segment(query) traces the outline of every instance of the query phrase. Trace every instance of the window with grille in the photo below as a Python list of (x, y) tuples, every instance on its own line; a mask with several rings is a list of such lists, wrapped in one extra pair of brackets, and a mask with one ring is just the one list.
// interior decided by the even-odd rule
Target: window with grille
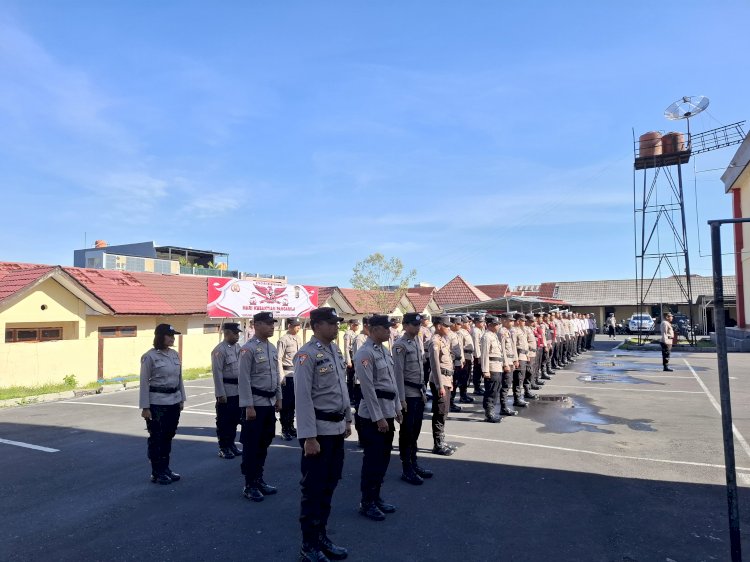
[(63, 331), (61, 327), (42, 327), (40, 328), (6, 328), (5, 335), (5, 343), (11, 343), (36, 342), (63, 340)]

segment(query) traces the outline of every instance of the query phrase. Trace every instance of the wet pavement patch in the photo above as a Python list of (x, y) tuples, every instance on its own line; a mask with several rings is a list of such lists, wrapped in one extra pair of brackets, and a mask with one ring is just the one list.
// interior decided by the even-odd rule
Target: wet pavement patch
[(609, 434), (615, 434), (614, 429), (608, 429), (606, 426), (623, 425), (635, 431), (656, 431), (652, 426), (653, 420), (647, 419), (630, 419), (608, 415), (601, 412), (601, 408), (595, 405), (585, 397), (573, 395), (544, 395), (531, 403), (529, 408), (521, 411), (519, 416), (531, 419), (543, 426), (537, 429), (542, 433), (555, 433), (560, 434), (584, 431)]
[(665, 383), (641, 379), (622, 373), (601, 373), (599, 374), (582, 375), (576, 378), (582, 382), (605, 383), (643, 384), (660, 385), (665, 385)]

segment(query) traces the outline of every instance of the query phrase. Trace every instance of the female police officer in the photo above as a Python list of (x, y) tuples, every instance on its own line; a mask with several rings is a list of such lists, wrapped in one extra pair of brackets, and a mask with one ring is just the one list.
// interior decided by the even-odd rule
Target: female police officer
[(175, 434), (186, 396), (182, 377), (180, 360), (177, 352), (170, 348), (175, 344), (174, 335), (179, 334), (170, 324), (160, 324), (156, 327), (153, 348), (142, 356), (141, 361), (139, 405), (149, 433), (148, 444), (148, 454), (152, 467), (151, 482), (167, 485), (180, 479), (180, 475), (172, 471), (169, 466), (172, 439)]

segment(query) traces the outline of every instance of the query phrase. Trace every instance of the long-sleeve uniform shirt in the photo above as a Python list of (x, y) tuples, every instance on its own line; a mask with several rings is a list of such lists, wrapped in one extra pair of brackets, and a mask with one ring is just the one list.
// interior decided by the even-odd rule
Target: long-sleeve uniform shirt
[(481, 346), (481, 339), (486, 330), (482, 330), (476, 326), (473, 326), (470, 331), (473, 343), (474, 355), (476, 359), (481, 359), (482, 355)]
[(460, 367), (464, 364), (464, 360), (463, 341), (457, 332), (451, 331), (448, 332), (448, 336), (450, 344), (450, 349), (452, 357), (453, 368)]
[(499, 337), (506, 361), (506, 364), (512, 367), (514, 362), (518, 360), (517, 350), (514, 338), (512, 337), (511, 330), (502, 326), (499, 332), (500, 336)]
[(346, 365), (352, 364), (353, 353), (352, 349), (354, 340), (357, 336), (359, 332), (349, 329), (344, 333), (343, 342), (343, 350), (344, 358)]
[(503, 367), (507, 364), (500, 341), (496, 333), (490, 330), (486, 330), (481, 338), (481, 350), (480, 361), (483, 374), (496, 373), (503, 372)]
[[(346, 367), (343, 354), (335, 343), (325, 345), (313, 335), (309, 342), (300, 348), (294, 359), (295, 371), (295, 400), (298, 438), (316, 437), (320, 435), (342, 435), (345, 431), (345, 423), (351, 423), (352, 419), (350, 400), (346, 384)], [(343, 416), (339, 422), (316, 418), (316, 411), (326, 414), (338, 414)]]
[(672, 324), (666, 320), (662, 320), (660, 329), (661, 333), (661, 342), (669, 345), (673, 345), (674, 336), (674, 332)]
[[(365, 333), (357, 333), (352, 342), (352, 348), (351, 353), (352, 361), (357, 352), (364, 344), (367, 341), (368, 337)], [(359, 384), (355, 368), (354, 380), (354, 384)], [(354, 366), (354, 363), (351, 364)]]
[(393, 359), (389, 350), (385, 348), (380, 344), (375, 344), (373, 340), (369, 338), (358, 350), (354, 358), (354, 366), (360, 385), (362, 397), (359, 407), (358, 413), (360, 417), (374, 421), (387, 418), (394, 418), (397, 411), (401, 410), (398, 389), (394, 373)]
[(428, 346), (433, 334), (432, 333), (429, 327), (421, 326), (418, 334), (417, 339), (421, 346), (422, 352), (424, 354), (427, 352)]
[(392, 354), (394, 365), (394, 372), (400, 401), (404, 401), (407, 397), (411, 398), (416, 397), (424, 397), (423, 370), (423, 352), (417, 338), (410, 338), (405, 334), (394, 343)]
[(282, 380), (285, 376), (294, 376), (294, 357), (299, 350), (300, 346), (300, 341), (297, 336), (287, 333), (279, 339), (277, 352), (278, 358), (278, 371)]
[(471, 335), (467, 329), (461, 328), (458, 332), (459, 337), (462, 343), (463, 348), (464, 360), (466, 361), (473, 362), (474, 357), (475, 353), (475, 348), (473, 339)]
[(525, 331), (519, 327), (515, 326), (510, 330), (516, 349), (517, 356), (519, 361), (527, 361), (529, 349), (527, 337)]
[(231, 345), (223, 341), (214, 348), (211, 358), (212, 371), (216, 397), (229, 397), (238, 395), (239, 359), (241, 346), (236, 343)]
[[(240, 407), (273, 406), (282, 396), (278, 368), (278, 359), (276, 347), (268, 341), (262, 341), (255, 337), (242, 346), (240, 353), (239, 400)], [(264, 396), (257, 392), (274, 393), (270, 396)]]
[[(158, 405), (171, 405), (186, 401), (186, 396), (182, 376), (180, 359), (176, 351), (170, 348), (163, 350), (151, 349), (141, 357), (139, 405), (141, 409), (149, 408), (151, 404)], [(166, 390), (174, 390), (174, 392), (151, 392), (150, 387)]]
[(430, 382), (435, 385), (438, 389), (442, 387), (452, 387), (453, 367), (453, 362), (452, 355), (448, 338), (435, 333), (431, 339), (428, 346), (428, 350), (430, 365)]
[(536, 357), (537, 349), (537, 340), (533, 328), (528, 326), (524, 326), (524, 330), (527, 340), (528, 351), (527, 356), (528, 354), (529, 359)]

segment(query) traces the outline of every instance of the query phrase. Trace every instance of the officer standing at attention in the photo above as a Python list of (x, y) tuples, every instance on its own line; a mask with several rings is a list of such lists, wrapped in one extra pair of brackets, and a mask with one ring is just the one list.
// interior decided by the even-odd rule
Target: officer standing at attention
[(474, 350), (474, 362), (472, 376), (472, 381), (474, 390), (472, 394), (479, 395), (483, 395), (482, 385), (483, 375), (481, 364), (481, 338), (485, 330), (485, 315), (478, 314), (473, 317), (473, 326), (470, 331), (472, 337)]
[(450, 399), (450, 412), (461, 412), (462, 408), (455, 404), (455, 397), (458, 390), (459, 384), (463, 376), (464, 355), (462, 338), (458, 334), (461, 324), (461, 318), (453, 316), (449, 318), (451, 323), (448, 335), (453, 362), (453, 376), (452, 389)]
[(537, 379), (538, 371), (537, 369), (538, 357), (541, 353), (538, 349), (537, 339), (534, 332), (535, 320), (533, 314), (527, 314), (525, 317), (525, 324), (523, 328), (527, 337), (528, 349), (528, 360), (524, 387), (533, 390), (539, 390), (545, 383)]
[(345, 361), (347, 368), (347, 383), (350, 396), (352, 395), (354, 380), (354, 367), (352, 362), (353, 354), (353, 347), (354, 341), (357, 336), (360, 329), (360, 320), (353, 318), (348, 321), (349, 327), (344, 334), (343, 339), (343, 350)]
[(427, 352), (428, 346), (433, 334), (430, 328), (430, 317), (426, 315), (421, 315), (422, 321), (417, 339), (421, 347), (424, 359), (423, 367), (424, 375), (424, 383), (428, 385), (430, 372), (430, 367), (429, 358)]
[(469, 331), (471, 327), (469, 317), (463, 315), (460, 319), (460, 324), (457, 333), (461, 341), (463, 349), (464, 359), (460, 375), (458, 378), (458, 386), (461, 403), (473, 403), (474, 399), (468, 395), (468, 383), (471, 376), (474, 364), (475, 348), (473, 339)]
[(179, 354), (171, 348), (175, 342), (174, 336), (180, 334), (170, 324), (158, 324), (154, 333), (153, 348), (143, 355), (141, 359), (139, 405), (142, 410), (141, 416), (145, 419), (148, 432), (148, 456), (152, 467), (151, 482), (167, 485), (180, 479), (180, 475), (172, 471), (169, 466), (172, 440), (176, 432), (180, 416), (186, 397), (182, 376)]
[(514, 315), (515, 325), (511, 332), (513, 336), (516, 346), (519, 364), (514, 373), (514, 393), (515, 395), (516, 380), (518, 377), (518, 384), (523, 387), (524, 399), (536, 399), (536, 395), (531, 393), (530, 384), (529, 361), (529, 348), (527, 336), (525, 330), (525, 315), (518, 313)]
[(513, 328), (513, 320), (509, 313), (505, 313), (500, 315), (502, 326), (500, 330), (500, 340), (503, 350), (506, 363), (509, 367), (512, 377), (503, 377), (500, 393), (501, 409), (501, 415), (517, 416), (517, 411), (509, 409), (506, 402), (509, 390), (512, 384), (512, 391), (514, 399), (514, 406), (519, 407), (528, 407), (528, 403), (523, 400), (521, 396), (521, 387), (518, 375), (520, 367), (520, 363), (515, 340), (511, 331)]
[[(492, 423), (497, 423), (501, 420), (495, 413), (495, 406), (504, 377), (509, 379), (511, 375), (511, 368), (506, 363), (501, 345), (497, 335), (500, 325), (500, 320), (494, 316), (486, 315), (486, 328), (480, 342), (481, 350), (481, 368), (485, 382), (485, 391), (483, 405), (485, 412), (485, 421)], [(507, 386), (510, 381), (506, 381)]]
[(310, 311), (310, 323), (313, 335), (309, 342), (300, 348), (294, 360), (296, 381), (295, 394), (299, 442), (302, 448), (301, 469), (301, 500), (300, 521), (303, 541), (299, 559), (305, 561), (344, 560), (348, 554), (346, 549), (332, 543), (327, 534), (327, 525), (331, 510), (332, 496), (342, 475), (344, 459), (344, 440), (351, 435), (352, 414), (346, 383), (346, 367), (343, 355), (336, 344), (339, 323), (343, 321), (333, 308), (323, 307)]
[(301, 321), (297, 318), (289, 318), (287, 322), (287, 333), (278, 340), (278, 371), (280, 375), (280, 383), (282, 387), (282, 406), (280, 414), (281, 432), (282, 439), (289, 441), (297, 437), (297, 432), (294, 426), (295, 403), (294, 392), (294, 367), (293, 360), (300, 347), (300, 342), (298, 334), (301, 328)]
[(663, 364), (663, 369), (666, 373), (674, 371), (668, 366), (674, 339), (674, 330), (671, 322), (672, 322), (673, 317), (671, 313), (668, 312), (664, 314), (660, 329), (661, 331), (661, 338), (660, 342)]
[[(358, 415), (359, 407), (361, 399), (361, 394), (360, 385), (356, 375), (356, 371), (352, 367), (352, 390), (350, 394), (351, 403), (355, 410), (354, 417), (354, 424), (358, 439), (358, 443), (361, 447), (360, 430), (360, 419)], [(357, 351), (362, 347), (369, 337), (369, 316), (364, 316), (362, 320), (362, 331), (356, 334), (353, 340), (351, 355), (352, 360)]]
[(395, 430), (394, 420), (402, 422), (401, 407), (393, 367), (393, 361), (390, 351), (382, 345), (388, 341), (390, 334), (390, 323), (387, 316), (373, 315), (369, 320), (369, 338), (353, 357), (362, 395), (359, 411), (360, 421), (360, 439), (364, 450), (361, 474), (361, 501), (358, 512), (372, 520), (381, 521), (385, 519), (385, 514), (396, 512), (396, 507), (384, 501), (379, 493), (389, 464)]
[(273, 333), (276, 320), (271, 312), (261, 312), (254, 315), (255, 336), (242, 347), (240, 354), (239, 401), (240, 407), (244, 409), (241, 436), (243, 446), (241, 471), (245, 478), (244, 497), (257, 502), (263, 501), (264, 496), (275, 494), (278, 489), (267, 484), (263, 478), (264, 466), (268, 450), (275, 433), (276, 412), (281, 411), (282, 401), (282, 391), (279, 378), (277, 350), (269, 340)]
[(215, 347), (211, 356), (212, 371), (215, 390), (216, 404), (216, 428), (219, 450), (218, 456), (228, 460), (241, 455), (241, 451), (236, 447), (235, 443), (237, 426), (241, 423), (241, 413), (238, 388), (240, 346), (238, 345), (239, 335), (242, 330), (238, 323), (226, 323), (223, 327), (224, 340)]
[(395, 341), (400, 338), (403, 333), (400, 320), (397, 316), (390, 318), (389, 336), (388, 343), (389, 349), (391, 349)]
[(404, 333), (393, 345), (392, 354), (394, 362), (394, 371), (402, 409), (403, 420), (399, 432), (399, 452), (403, 469), (401, 479), (411, 484), (421, 485), (425, 478), (431, 478), (434, 473), (419, 466), (417, 461), (418, 439), (421, 431), (426, 395), (423, 376), (423, 351), (418, 339), (422, 316), (416, 313), (405, 313), (403, 320)]
[(453, 381), (453, 361), (448, 337), (450, 333), (450, 319), (446, 316), (436, 316), (432, 318), (435, 332), (428, 345), (428, 352), (430, 367), (430, 387), (432, 395), (432, 429), (434, 444), (432, 453), (449, 457), (456, 451), (445, 443), (445, 425), (449, 409), (450, 397)]

